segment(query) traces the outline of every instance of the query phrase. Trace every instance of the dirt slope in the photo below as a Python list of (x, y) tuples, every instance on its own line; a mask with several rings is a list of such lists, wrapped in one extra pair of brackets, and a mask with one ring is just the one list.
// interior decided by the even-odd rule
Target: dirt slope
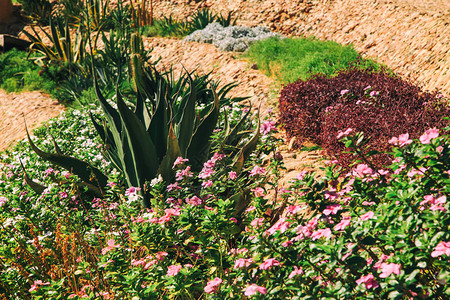
[(5, 150), (9, 145), (15, 141), (22, 139), (26, 137), (25, 125), (24, 120), (26, 120), (29, 129), (37, 128), (43, 122), (53, 117), (57, 116), (60, 112), (64, 110), (64, 107), (44, 93), (38, 91), (18, 93), (8, 93), (0, 89), (0, 150)]
[(297, 1), (283, 0), (215, 0), (199, 1), (177, 0), (155, 0), (155, 12), (158, 17), (172, 15), (181, 18), (189, 15), (198, 8), (208, 7), (217, 12), (226, 13), (231, 10), (238, 18), (238, 24), (251, 26), (265, 25), (276, 31), (293, 36), (312, 35), (322, 39), (332, 40), (345, 44), (351, 43), (364, 55), (378, 60), (406, 78), (410, 78), (425, 89), (432, 90), (439, 88), (445, 95), (450, 96), (450, 1), (446, 0), (304, 0)]

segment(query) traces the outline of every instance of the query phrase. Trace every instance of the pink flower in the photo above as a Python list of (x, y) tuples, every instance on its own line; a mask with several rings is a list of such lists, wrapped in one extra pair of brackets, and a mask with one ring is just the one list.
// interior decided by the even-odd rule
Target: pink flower
[(2, 207), (8, 200), (8, 199), (4, 197), (0, 197), (0, 207)]
[(209, 177), (214, 174), (214, 170), (211, 168), (203, 168), (199, 174), (199, 178), (205, 179)]
[(115, 245), (115, 240), (113, 239), (111, 239), (107, 241), (107, 244), (108, 246), (102, 249), (102, 255), (104, 255), (111, 250), (115, 248), (119, 248), (121, 246), (119, 245)]
[(301, 211), (303, 206), (301, 205), (291, 205), (286, 208), (286, 213), (288, 214), (292, 214), (294, 215)]
[(254, 227), (258, 227), (262, 225), (263, 224), (265, 219), (263, 218), (256, 218), (249, 224)]
[(168, 256), (168, 253), (164, 251), (159, 251), (158, 253), (157, 251), (156, 258), (156, 259), (160, 261), (164, 260), (165, 257)]
[(231, 180), (235, 180), (237, 177), (237, 173), (233, 171), (229, 172), (229, 179)]
[(367, 220), (372, 219), (374, 216), (374, 212), (370, 211), (360, 217), (360, 219), (364, 221)]
[(364, 283), (367, 289), (371, 289), (371, 288), (375, 289), (379, 287), (379, 285), (372, 274), (367, 274), (369, 275), (363, 276), (355, 282), (359, 285), (363, 283)]
[(304, 179), (304, 178), (307, 173), (307, 171), (303, 171), (299, 173), (295, 178), (295, 179), (300, 180), (300, 181)]
[(290, 279), (294, 277), (295, 276), (300, 275), (304, 273), (302, 269), (303, 268), (299, 268), (296, 266), (294, 266), (294, 270), (289, 274), (288, 278)]
[(398, 137), (393, 137), (387, 142), (394, 145), (398, 145), (401, 147), (402, 147), (411, 143), (413, 141), (409, 139), (409, 134), (407, 133), (403, 134), (402, 134), (397, 138)]
[(356, 168), (353, 172), (354, 175), (361, 178), (364, 177), (366, 176), (364, 175), (370, 175), (374, 173), (374, 171), (369, 167), (365, 164), (358, 164)]
[(363, 200), (362, 205), (367, 206), (371, 206), (377, 204), (373, 201), (364, 201)]
[(29, 292), (32, 292), (38, 289), (39, 289), (40, 286), (45, 285), (50, 285), (50, 282), (47, 282), (43, 283), (42, 280), (36, 280), (38, 281), (34, 281), (34, 283), (29, 290)]
[(128, 188), (125, 192), (126, 197), (127, 196), (134, 195), (139, 191), (142, 189), (138, 187), (132, 187)]
[(433, 204), (429, 209), (432, 211), (434, 211), (438, 210), (444, 212), (446, 211), (446, 208), (442, 206), (437, 204)]
[(209, 294), (217, 292), (220, 284), (222, 283), (222, 279), (221, 279), (217, 277), (210, 281), (208, 282), (204, 289), (205, 293)]
[(168, 267), (167, 275), (170, 276), (174, 276), (178, 274), (182, 268), (182, 266), (180, 265), (172, 265)]
[(270, 235), (271, 235), (275, 234), (278, 230), (282, 233), (283, 233), (289, 228), (290, 224), (287, 220), (286, 222), (286, 218), (282, 217), (281, 217), (274, 225), (265, 232)]
[(180, 189), (182, 188), (180, 187), (179, 187), (177, 182), (174, 182), (176, 183), (170, 184), (167, 186), (167, 191), (169, 191), (169, 192), (173, 190)]
[(324, 229), (318, 229), (317, 231), (313, 232), (311, 236), (313, 241), (318, 239), (322, 237), (328, 238), (331, 234), (331, 230), (330, 228), (326, 228)]
[(176, 175), (176, 180), (179, 181), (183, 179), (185, 177), (193, 177), (193, 173), (190, 171), (191, 169), (190, 165), (189, 167), (188, 165), (185, 169), (177, 171), (175, 177)]
[(281, 245), (286, 248), (292, 246), (293, 244), (293, 242), (289, 240), (284, 242), (281, 244)]
[(422, 144), (430, 144), (431, 140), (432, 139), (437, 138), (439, 135), (439, 130), (435, 128), (431, 129), (429, 129), (425, 131), (425, 132), (421, 137), (420, 135), (419, 139)]
[(263, 270), (267, 270), (274, 266), (279, 266), (280, 264), (281, 263), (274, 258), (270, 258), (263, 262), (264, 263), (260, 264), (259, 269)]
[(348, 92), (349, 94), (349, 90), (347, 89), (343, 89), (345, 90), (341, 90), (340, 94), (343, 95), (347, 94)]
[(236, 224), (238, 223), (238, 220), (236, 218), (232, 217), (228, 220), (230, 220)]
[(444, 255), (449, 256), (450, 256), (450, 241), (448, 242), (441, 241), (437, 246), (436, 246), (434, 251), (431, 254), (432, 257), (436, 257)]
[(338, 204), (331, 204), (333, 205), (328, 205), (324, 211), (323, 210), (323, 214), (328, 215), (332, 214), (335, 215), (338, 211), (342, 209), (342, 206)]
[(247, 268), (253, 263), (253, 259), (251, 258), (248, 259), (242, 258), (239, 259), (235, 261), (234, 269), (243, 268)]
[(379, 277), (382, 278), (387, 278), (389, 275), (394, 274), (399, 275), (401, 266), (400, 264), (391, 263), (387, 264), (386, 263), (382, 263), (380, 269), (381, 267), (382, 272)]
[(266, 170), (267, 169), (257, 166), (256, 166), (251, 170), (250, 175), (250, 176), (263, 175), (265, 174)]
[(193, 197), (189, 199), (189, 197), (186, 201), (186, 203), (190, 204), (194, 206), (196, 206), (201, 205), (203, 201), (198, 197), (197, 196), (193, 196)]
[(272, 131), (276, 132), (277, 130), (277, 128), (275, 126), (275, 122), (273, 121), (267, 120), (269, 121), (266, 121), (261, 124), (261, 128), (260, 130), (261, 134), (266, 135), (270, 133)]
[(257, 197), (263, 197), (265, 194), (264, 189), (260, 187), (256, 187), (256, 188), (250, 190), (254, 192), (256, 198)]
[(244, 294), (246, 296), (252, 296), (256, 294), (256, 293), (260, 293), (264, 295), (267, 294), (267, 289), (264, 287), (256, 285), (257, 284), (253, 284), (249, 286), (248, 286), (245, 291)]
[(345, 132), (339, 131), (337, 137), (338, 140), (342, 138), (343, 137), (347, 136), (354, 130), (351, 128), (349, 128), (344, 131)]
[(177, 157), (177, 158), (174, 163), (172, 168), (174, 169), (177, 165), (182, 164), (185, 162), (188, 162), (189, 160), (190, 159), (185, 159), (181, 157)]
[(350, 225), (351, 221), (350, 219), (343, 219), (342, 221), (334, 226), (334, 230), (336, 231), (340, 231), (345, 229), (346, 227)]
[(205, 188), (212, 187), (213, 183), (211, 180), (207, 180), (209, 181), (204, 182), (201, 184), (203, 188)]
[(373, 97), (378, 95), (380, 93), (377, 91), (371, 91), (370, 93), (370, 97), (371, 95)]

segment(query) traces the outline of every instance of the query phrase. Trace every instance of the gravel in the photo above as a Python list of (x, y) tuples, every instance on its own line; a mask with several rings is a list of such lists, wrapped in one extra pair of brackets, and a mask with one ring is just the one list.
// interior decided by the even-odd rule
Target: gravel
[(272, 37), (281, 37), (280, 34), (271, 32), (269, 28), (260, 26), (251, 28), (244, 26), (234, 26), (224, 27), (218, 23), (211, 23), (201, 30), (198, 30), (185, 37), (184, 41), (193, 41), (197, 42), (210, 43), (224, 51), (228, 51), (245, 52), (252, 43)]

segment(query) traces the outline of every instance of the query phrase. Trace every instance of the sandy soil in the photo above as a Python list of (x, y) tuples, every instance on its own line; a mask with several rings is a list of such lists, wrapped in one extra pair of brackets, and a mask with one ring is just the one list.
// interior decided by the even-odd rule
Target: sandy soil
[(38, 91), (18, 93), (8, 93), (0, 89), (0, 150), (4, 150), (15, 141), (22, 139), (26, 137), (25, 124), (25, 119), (29, 129), (37, 128), (41, 123), (57, 115), (64, 110), (64, 107), (54, 100), (47, 94)]

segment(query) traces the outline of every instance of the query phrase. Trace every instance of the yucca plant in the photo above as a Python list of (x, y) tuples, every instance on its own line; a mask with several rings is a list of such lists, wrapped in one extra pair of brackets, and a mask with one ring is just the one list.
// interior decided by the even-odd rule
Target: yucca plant
[(41, 30), (50, 41), (52, 45), (50, 46), (44, 43), (42, 38), (32, 25), (31, 29), (34, 35), (26, 31), (24, 33), (32, 43), (30, 47), (30, 54), (34, 52), (43, 54), (35, 59), (39, 65), (46, 65), (52, 61), (61, 61), (73, 65), (83, 61), (86, 55), (86, 46), (88, 39), (87, 33), (80, 25), (73, 39), (71, 36), (70, 28), (68, 20), (60, 17), (50, 18), (50, 33), (48, 33), (40, 26)]

